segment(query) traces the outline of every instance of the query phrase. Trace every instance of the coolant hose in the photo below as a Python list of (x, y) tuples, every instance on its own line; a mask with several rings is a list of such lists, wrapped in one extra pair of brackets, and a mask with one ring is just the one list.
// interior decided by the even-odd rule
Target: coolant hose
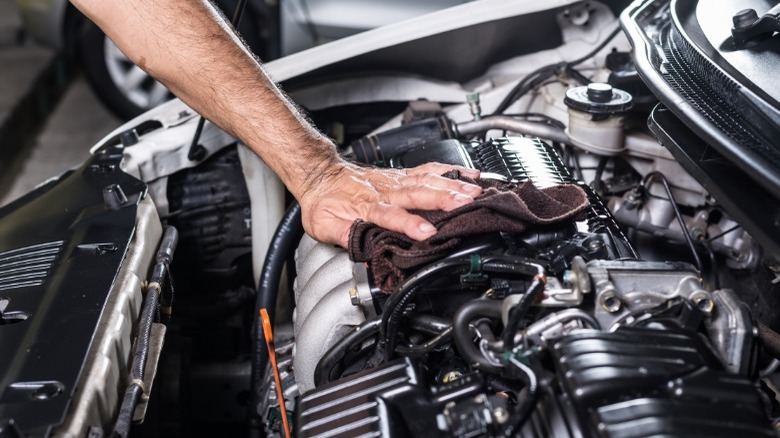
[(500, 320), (502, 303), (501, 301), (486, 299), (482, 298), (467, 302), (462, 306), (456, 312), (453, 318), (453, 333), (456, 347), (464, 359), (471, 365), (476, 368), (487, 371), (496, 372), (501, 370), (486, 359), (473, 343), (470, 327), (471, 322), (477, 319), (486, 317), (495, 320)]
[(252, 414), (252, 418), (258, 420), (255, 407), (259, 401), (259, 396), (257, 389), (268, 361), (268, 353), (260, 323), (259, 313), (261, 309), (266, 308), (273, 326), (275, 319), (276, 301), (283, 269), (290, 253), (297, 245), (303, 234), (300, 203), (293, 202), (285, 213), (272, 238), (260, 276), (254, 313), (255, 341), (253, 347), (253, 356), (251, 380), (252, 400), (250, 407)]

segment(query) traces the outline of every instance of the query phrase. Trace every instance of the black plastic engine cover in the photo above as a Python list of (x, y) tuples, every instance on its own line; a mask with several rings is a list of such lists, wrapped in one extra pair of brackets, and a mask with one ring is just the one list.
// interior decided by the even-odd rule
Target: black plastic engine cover
[(740, 436), (776, 436), (768, 422), (759, 393), (751, 381), (725, 371), (709, 346), (695, 333), (682, 330), (663, 330), (624, 327), (611, 333), (593, 331), (569, 335), (556, 344), (552, 350), (562, 388), (574, 407), (585, 436), (618, 437), (683, 436), (731, 437)]
[[(45, 436), (51, 428), (63, 421), (110, 289), (119, 271), (135, 229), (138, 202), (146, 193), (146, 184), (119, 170), (122, 149), (111, 148), (99, 152), (80, 168), (30, 193), (0, 210), (0, 428), (30, 436)], [(117, 184), (126, 197), (104, 194), (105, 187)]]

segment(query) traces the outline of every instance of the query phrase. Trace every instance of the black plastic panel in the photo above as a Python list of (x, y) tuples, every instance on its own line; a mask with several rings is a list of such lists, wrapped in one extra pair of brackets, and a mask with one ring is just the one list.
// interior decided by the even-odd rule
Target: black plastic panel
[[(776, 41), (770, 42), (762, 48), (752, 48), (740, 54), (736, 68), (727, 59), (736, 60), (728, 40), (713, 40), (718, 34), (711, 31), (712, 26), (731, 27), (731, 14), (746, 7), (729, 0), (716, 0), (704, 2), (686, 1), (647, 0), (634, 2), (621, 16), (621, 22), (635, 49), (637, 69), (654, 94), (693, 132), (743, 171), (745, 175), (773, 194), (780, 195), (780, 144), (776, 140), (780, 134), (780, 109), (775, 98), (779, 92), (778, 82), (766, 76), (774, 76), (774, 70), (758, 67), (769, 59), (778, 57)], [(701, 21), (706, 21), (708, 34), (702, 30)], [(698, 13), (705, 10), (719, 11), (719, 13)]]
[[(13, 421), (14, 427), (27, 436), (45, 436), (52, 427), (62, 422), (81, 371), (109, 291), (119, 270), (134, 232), (138, 200), (146, 194), (146, 185), (118, 169), (122, 150), (112, 149), (96, 155), (80, 168), (42, 187), (0, 210), (0, 296), (5, 305), (2, 310), (0, 329), (0, 424)], [(119, 184), (129, 201), (117, 210), (104, 207), (103, 188), (111, 184)]]
[(776, 436), (770, 426), (758, 391), (750, 380), (725, 372), (716, 356), (697, 334), (692, 332), (623, 327), (615, 332), (609, 333), (593, 331), (570, 335), (556, 344), (552, 350), (555, 362), (559, 364), (558, 376), (578, 415), (585, 436), (619, 437), (692, 436), (723, 437), (746, 436)]

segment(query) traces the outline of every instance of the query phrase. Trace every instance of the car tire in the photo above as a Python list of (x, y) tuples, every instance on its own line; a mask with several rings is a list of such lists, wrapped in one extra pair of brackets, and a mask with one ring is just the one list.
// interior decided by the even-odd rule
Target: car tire
[(126, 58), (122, 53), (95, 24), (86, 20), (79, 37), (78, 50), (81, 64), (87, 79), (97, 96), (110, 111), (120, 118), (126, 120), (132, 118), (153, 107), (170, 99), (174, 96), (162, 85)]
[[(84, 19), (77, 40), (77, 51), (84, 72), (88, 82), (99, 99), (111, 112), (121, 119), (128, 120), (174, 97), (165, 87), (127, 59), (111, 40), (90, 20)], [(257, 26), (261, 23), (252, 12), (251, 8), (247, 8), (240, 27), (241, 32), (250, 48), (256, 51), (258, 47), (262, 47)], [(232, 3), (232, 0), (228, 0), (224, 3)]]

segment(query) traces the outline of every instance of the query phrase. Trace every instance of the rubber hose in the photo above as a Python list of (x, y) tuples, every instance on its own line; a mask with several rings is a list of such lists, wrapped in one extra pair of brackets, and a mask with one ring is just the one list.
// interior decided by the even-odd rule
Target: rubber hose
[(763, 344), (765, 351), (775, 358), (780, 358), (780, 334), (776, 332), (767, 326), (761, 323), (758, 324), (759, 332), (759, 337)]
[(526, 365), (516, 360), (515, 358), (511, 358), (510, 363), (523, 373), (527, 390), (525, 399), (518, 405), (514, 411), (514, 415), (510, 416), (510, 422), (504, 431), (505, 436), (510, 437), (514, 437), (518, 434), (520, 429), (530, 416), (535, 407), (539, 397), (538, 380), (534, 372)]
[(255, 341), (252, 366), (251, 383), (253, 402), (250, 407), (253, 417), (257, 416), (254, 408), (258, 401), (257, 387), (268, 362), (268, 353), (261, 326), (259, 315), (260, 309), (266, 308), (273, 327), (275, 320), (275, 312), (277, 295), (284, 266), (290, 252), (294, 250), (303, 234), (303, 229), (301, 215), (301, 207), (297, 202), (293, 202), (285, 213), (272, 238), (260, 276), (254, 313)]
[(333, 345), (320, 359), (315, 367), (314, 376), (315, 386), (319, 386), (330, 381), (333, 368), (345, 358), (346, 354), (353, 346), (363, 342), (378, 333), (381, 322), (379, 316), (362, 323)]
[(501, 301), (491, 300), (482, 298), (467, 302), (457, 310), (453, 318), (453, 333), (456, 346), (462, 357), (471, 365), (479, 369), (492, 372), (497, 372), (501, 370), (484, 358), (478, 348), (473, 344), (470, 328), (470, 324), (473, 320), (484, 317), (496, 320), (500, 320), (501, 316)]
[(397, 346), (395, 350), (399, 355), (410, 357), (418, 357), (428, 353), (446, 344), (451, 340), (453, 330), (451, 326), (441, 333), (422, 344), (409, 346), (401, 345)]
[(539, 293), (543, 292), (544, 288), (544, 283), (537, 278), (535, 278), (531, 285), (521, 299), (509, 312), (506, 326), (504, 330), (503, 337), (504, 344), (506, 349), (510, 350), (514, 348), (514, 336), (518, 329), (522, 319), (535, 301)]

